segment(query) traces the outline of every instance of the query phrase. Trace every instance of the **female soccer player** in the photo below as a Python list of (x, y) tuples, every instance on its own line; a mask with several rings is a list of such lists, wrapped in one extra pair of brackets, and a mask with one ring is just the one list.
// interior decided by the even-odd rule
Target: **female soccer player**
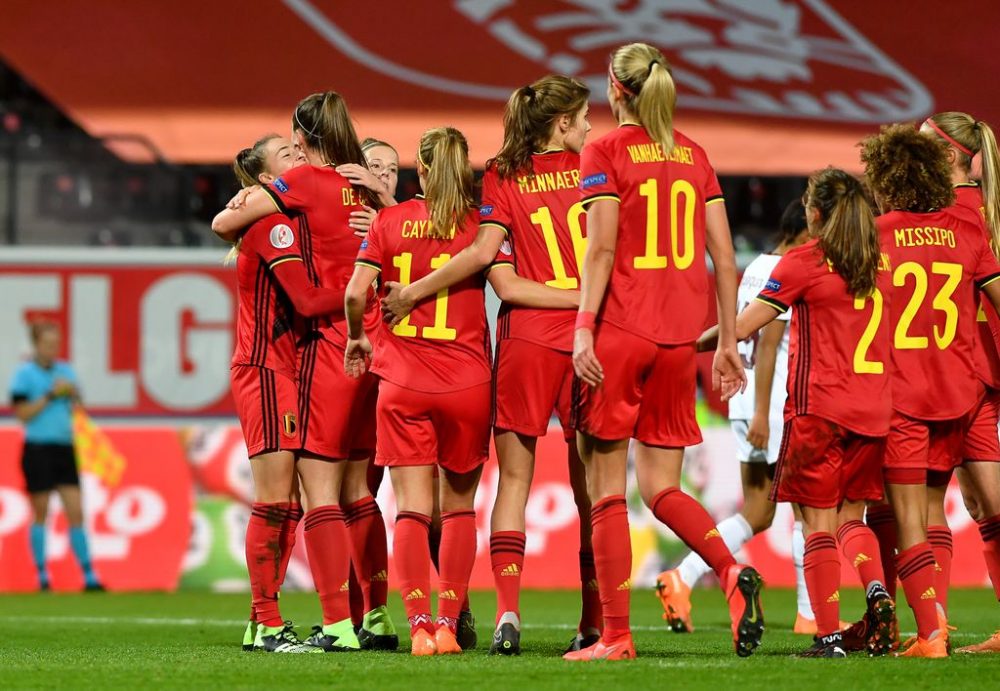
[[(984, 545), (984, 557), (996, 595), (1000, 600), (1000, 446), (996, 427), (1000, 416), (1000, 355), (997, 344), (1000, 333), (1000, 321), (981, 297), (977, 317), (978, 335), (975, 352), (976, 371), (986, 390), (967, 433), (962, 452), (962, 465), (955, 470), (967, 505), (978, 525)], [(985, 220), (991, 247), (996, 255), (1000, 248), (1000, 156), (993, 132), (988, 124), (962, 112), (943, 112), (932, 116), (921, 126), (920, 131), (945, 143), (957, 205), (981, 214)], [(941, 569), (937, 574), (935, 589), (947, 608), (947, 587), (951, 570), (952, 538), (942, 513), (936, 511), (940, 503), (932, 498), (928, 532), (936, 562)], [(959, 648), (957, 652), (1000, 652), (1000, 630), (983, 643)], [(979, 184), (971, 178), (972, 160), (977, 153), (981, 158), (981, 173)]]
[(414, 303), (488, 266), (505, 241), (515, 248), (515, 265), (495, 266), (488, 278), (503, 302), (499, 319), (494, 398), (494, 424), (500, 474), (491, 527), (491, 561), (498, 598), (492, 653), (519, 654), (520, 624), (519, 596), (525, 545), (525, 510), (533, 474), (537, 438), (546, 434), (553, 409), (558, 413), (568, 442), (570, 477), (581, 520), (580, 566), (583, 609), (578, 632), (571, 643), (571, 649), (595, 643), (602, 625), (590, 537), (589, 499), (569, 420), (572, 382), (571, 339), (574, 308), (578, 306), (579, 263), (585, 248), (583, 208), (578, 202), (579, 157), (589, 126), (587, 119), (589, 88), (573, 78), (551, 75), (514, 91), (507, 103), (504, 120), (504, 145), (488, 164), (483, 183), (480, 230), (474, 244), (442, 268), (386, 297), (397, 318), (404, 316)]
[[(366, 542), (379, 534), (369, 528), (382, 517), (367, 489), (364, 464), (374, 446), (374, 413), (375, 383), (373, 377), (349, 378), (342, 369), (347, 324), (341, 316), (315, 323), (299, 349), (300, 409), (299, 435), (302, 446), (297, 468), (310, 507), (304, 518), (306, 546), (323, 610), (323, 626), (308, 641), (327, 650), (358, 647), (350, 615), (348, 592), (340, 588), (348, 579), (350, 554), (375, 554)], [(308, 164), (287, 171), (269, 184), (248, 194), (242, 204), (222, 211), (213, 221), (213, 229), (225, 239), (233, 239), (243, 227), (277, 210), (293, 215), (300, 225), (306, 269), (312, 282), (333, 290), (346, 288), (360, 241), (349, 226), (350, 212), (380, 205), (366, 190), (354, 188), (334, 167), (346, 163), (366, 165), (345, 102), (333, 91), (311, 95), (298, 103), (292, 118), (292, 140), (296, 150), (303, 153)], [(360, 635), (381, 647), (394, 647), (396, 635), (384, 603), (386, 564), (369, 559), (358, 565), (359, 579), (371, 603)], [(369, 315), (369, 329), (378, 324), (377, 304), (373, 299)], [(343, 487), (356, 489), (360, 496), (344, 497)], [(362, 479), (358, 482), (343, 482), (347, 472)], [(350, 529), (345, 523), (345, 513), (351, 521)]]
[(584, 261), (580, 311), (576, 323), (573, 356), (575, 371), (584, 383), (577, 398), (578, 444), (585, 464), (592, 507), (593, 546), (604, 617), (603, 636), (593, 646), (566, 654), (570, 660), (625, 659), (635, 656), (629, 623), (631, 555), (625, 493), (628, 440), (635, 437), (637, 478), (642, 498), (659, 520), (665, 523), (716, 571), (729, 601), (736, 652), (743, 657), (753, 653), (764, 630), (759, 602), (761, 578), (751, 567), (738, 566), (707, 512), (679, 487), (684, 447), (702, 440), (695, 418), (695, 344), (707, 317), (708, 278), (703, 254), (707, 246), (715, 267), (720, 323), (720, 339), (712, 376), (727, 398), (746, 384), (734, 333), (737, 285), (734, 255), (719, 183), (702, 148), (672, 127), (676, 89), (665, 57), (654, 47), (636, 42), (615, 50), (609, 69), (608, 99), (620, 128), (590, 144), (582, 153), (580, 186), (587, 211), (588, 244)]
[(893, 376), (892, 381), (893, 417), (885, 455), (885, 478), (887, 494), (898, 524), (897, 571), (917, 622), (918, 638), (902, 655), (914, 657), (943, 657), (948, 655), (945, 611), (936, 587), (935, 557), (928, 539), (928, 525), (944, 525), (943, 496), (953, 469), (961, 462), (961, 447), (967, 426), (984, 392), (975, 372), (976, 309), (975, 288), (982, 289), (994, 305), (1000, 303), (1000, 264), (989, 247), (980, 214), (955, 205), (945, 143), (903, 125), (892, 125), (864, 141), (862, 155), (867, 179), (884, 214), (877, 219), (883, 250), (892, 267)]
[(886, 318), (888, 277), (880, 268), (879, 242), (875, 222), (860, 182), (845, 172), (829, 168), (812, 175), (804, 201), (812, 240), (782, 256), (758, 297), (738, 316), (736, 328), (738, 338), (745, 338), (793, 306), (789, 355), (789, 376), (784, 431), (771, 499), (799, 504), (805, 526), (805, 577), (817, 626), (817, 642), (803, 657), (845, 657), (839, 618), (840, 561), (835, 533), (865, 585), (873, 625), (868, 652), (883, 655), (891, 644), (895, 608), (885, 589), (875, 535), (860, 521), (866, 501), (882, 499), (881, 460), (890, 417), (888, 361), (890, 345)]
[[(775, 503), (769, 499), (781, 442), (788, 367), (788, 325), (791, 315), (790, 310), (737, 346), (747, 373), (747, 389), (729, 399), (729, 415), (740, 463), (744, 503), (741, 511), (719, 523), (717, 527), (728, 548), (735, 553), (754, 535), (771, 527), (775, 512)], [(809, 239), (803, 203), (797, 199), (786, 208), (779, 223), (777, 248), (772, 252), (762, 254), (749, 264), (743, 274), (738, 291), (738, 312), (750, 304), (767, 282), (771, 272), (785, 253)], [(657, 579), (657, 592), (665, 611), (665, 618), (675, 632), (692, 632), (690, 592), (693, 586), (712, 569), (693, 551), (675, 568), (662, 573)], [(799, 611), (795, 627), (796, 632), (812, 623), (810, 634), (815, 634), (815, 625), (802, 574), (801, 552), (797, 556), (795, 547), (802, 545), (801, 524), (797, 519), (798, 545), (793, 535), (793, 552), (799, 589)]]
[(30, 334), (34, 352), (32, 358), (19, 366), (14, 372), (10, 387), (11, 403), (14, 414), (25, 427), (22, 469), (34, 516), (30, 531), (30, 545), (41, 591), (49, 591), (50, 583), (46, 567), (45, 528), (49, 499), (53, 489), (59, 494), (69, 525), (70, 545), (84, 576), (85, 590), (100, 592), (103, 588), (93, 569), (83, 522), (83, 512), (72, 427), (72, 407), (80, 401), (76, 374), (70, 364), (58, 358), (62, 342), (60, 328), (53, 322), (39, 321), (31, 324)]
[[(470, 277), (422, 303), (395, 327), (384, 326), (375, 343), (374, 353), (363, 326), (369, 285), (379, 276), (406, 284), (443, 264), (471, 243), (479, 220), (473, 204), (473, 179), (465, 137), (454, 128), (436, 128), (423, 133), (418, 150), (418, 174), (425, 196), (381, 211), (362, 245), (345, 299), (349, 339), (343, 368), (352, 376), (360, 377), (370, 370), (379, 378), (377, 464), (389, 467), (399, 513), (394, 534), (394, 553), (411, 632), (411, 653), (417, 655), (461, 653), (455, 634), (476, 553), (475, 493), (488, 452), (491, 380), (488, 331), (486, 323), (482, 276)], [(434, 469), (440, 468), (440, 505), (442, 516), (438, 613), (435, 627), (430, 614), (430, 551), (427, 538), (434, 504)], [(372, 353), (370, 369), (365, 360)]]
[[(342, 311), (343, 292), (312, 286), (301, 257), (301, 233), (296, 223), (283, 214), (273, 213), (253, 223), (233, 249), (236, 255), (238, 307), (236, 329), (236, 348), (232, 359), (231, 384), (254, 478), (255, 497), (246, 536), (246, 554), (252, 593), (252, 615), (244, 640), (244, 649), (287, 653), (318, 652), (316, 648), (303, 645), (279, 612), (278, 594), (295, 542), (296, 529), (302, 513), (296, 497), (295, 453), (300, 449), (298, 400), (295, 313), (308, 319)], [(269, 183), (303, 161), (288, 140), (271, 134), (238, 154), (234, 162), (235, 175), (244, 187)]]

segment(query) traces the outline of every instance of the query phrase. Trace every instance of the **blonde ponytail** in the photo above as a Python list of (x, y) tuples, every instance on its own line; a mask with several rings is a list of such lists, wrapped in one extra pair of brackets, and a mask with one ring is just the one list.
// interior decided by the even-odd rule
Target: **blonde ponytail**
[[(232, 165), (235, 177), (242, 188), (251, 187), (260, 184), (259, 176), (266, 171), (266, 148), (268, 143), (280, 136), (272, 133), (262, 137), (251, 147), (240, 150), (234, 159)], [(227, 254), (223, 262), (227, 266), (233, 264), (236, 260), (240, 251), (241, 239), (237, 239)]]
[(425, 169), (425, 196), (432, 226), (427, 236), (442, 239), (451, 238), (461, 227), (470, 209), (474, 207), (473, 182), (473, 173), (468, 156), (468, 145), (463, 133), (449, 126), (429, 130), (421, 137), (417, 158)]
[(674, 146), (673, 118), (677, 94), (676, 86), (668, 63), (660, 51), (654, 47), (643, 43), (633, 43), (619, 48), (613, 53), (610, 68), (611, 81), (623, 92), (627, 108), (634, 113), (652, 140), (659, 143), (666, 158), (670, 156)]
[(984, 202), (984, 213), (987, 226), (990, 236), (990, 243), (995, 255), (1000, 256), (1000, 155), (992, 128), (986, 123), (982, 121), (977, 121), (975, 127), (979, 136), (979, 149), (981, 156), (981, 172), (982, 194)]

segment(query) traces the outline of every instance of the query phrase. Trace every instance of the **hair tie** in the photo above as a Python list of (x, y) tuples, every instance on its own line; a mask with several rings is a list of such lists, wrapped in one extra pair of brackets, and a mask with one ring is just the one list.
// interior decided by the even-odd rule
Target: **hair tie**
[(652, 69), (655, 65), (659, 64), (658, 60), (654, 60), (649, 63), (648, 68), (647, 74), (651, 74)]
[(294, 112), (294, 118), (298, 126), (302, 131), (306, 133), (307, 137), (320, 139), (321, 141), (324, 137), (318, 135), (310, 130), (304, 126), (299, 117), (298, 108)]
[(617, 88), (630, 97), (635, 97), (635, 93), (629, 89), (618, 79), (613, 70), (613, 64), (609, 64), (608, 73), (612, 82)]
[(523, 88), (525, 95), (530, 99), (535, 99), (536, 93), (532, 86), (528, 85)]
[(924, 123), (934, 130), (940, 137), (960, 151), (968, 156), (972, 157), (974, 154), (971, 150), (957, 141), (947, 134), (930, 118), (927, 118)]

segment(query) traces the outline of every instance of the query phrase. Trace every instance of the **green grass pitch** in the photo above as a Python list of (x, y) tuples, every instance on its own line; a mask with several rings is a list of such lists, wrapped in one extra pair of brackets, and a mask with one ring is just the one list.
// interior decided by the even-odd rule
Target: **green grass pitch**
[[(804, 689), (1000, 689), (1000, 656), (955, 656), (948, 660), (871, 659), (859, 654), (844, 660), (802, 660), (790, 656), (808, 645), (808, 638), (791, 634), (795, 593), (785, 590), (765, 590), (764, 609), (768, 628), (761, 648), (751, 659), (738, 659), (732, 651), (726, 606), (720, 591), (708, 589), (695, 592), (695, 634), (677, 635), (664, 629), (658, 602), (649, 591), (635, 591), (632, 606), (638, 660), (612, 663), (567, 663), (559, 656), (575, 629), (578, 606), (575, 592), (526, 592), (523, 597), (523, 653), (518, 659), (486, 656), (492, 628), (494, 601), (492, 592), (473, 593), (473, 609), (479, 619), (480, 648), (460, 656), (413, 659), (408, 654), (408, 638), (402, 634), (402, 652), (293, 656), (242, 652), (240, 645), (248, 596), (203, 593), (153, 594), (37, 595), (0, 597), (0, 688), (260, 688), (450, 689), (500, 688), (509, 690), (545, 688), (588, 689)], [(960, 629), (952, 634), (957, 646), (980, 641), (1000, 626), (1000, 607), (988, 590), (955, 590), (951, 597), (952, 620)], [(283, 615), (294, 619), (303, 635), (319, 615), (315, 595), (291, 592), (282, 598)], [(860, 591), (844, 591), (842, 601), (845, 619), (861, 609)], [(405, 621), (397, 593), (389, 598), (398, 627)], [(914, 630), (912, 618), (904, 603), (901, 624), (905, 632)]]

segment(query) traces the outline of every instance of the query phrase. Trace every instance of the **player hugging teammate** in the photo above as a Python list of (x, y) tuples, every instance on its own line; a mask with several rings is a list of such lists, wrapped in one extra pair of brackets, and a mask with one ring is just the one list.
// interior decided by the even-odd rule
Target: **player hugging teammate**
[[(607, 101), (620, 127), (586, 146), (589, 89), (573, 78), (553, 74), (514, 91), (505, 107), (503, 148), (487, 164), (478, 211), (466, 139), (450, 126), (427, 130), (416, 145), (421, 197), (395, 205), (396, 150), (373, 139), (367, 161), (341, 97), (332, 91), (307, 97), (293, 111), (291, 141), (270, 135), (239, 155), (236, 170), (245, 188), (215, 220), (213, 230), (236, 245), (240, 306), (232, 380), (256, 486), (246, 546), (253, 601), (245, 646), (279, 653), (397, 648), (398, 639), (386, 607), (388, 574), (385, 525), (373, 496), (387, 467), (398, 507), (392, 548), (414, 655), (457, 654), (475, 638), (466, 596), (476, 553), (475, 497), (493, 428), (501, 477), (492, 517), (490, 553), (498, 600), (491, 654), (515, 655), (521, 651), (520, 577), (524, 567), (525, 511), (538, 443), (555, 411), (567, 438), (569, 472), (580, 517), (581, 618), (566, 660), (626, 660), (636, 656), (629, 620), (632, 563), (625, 493), (629, 444), (635, 439), (636, 479), (643, 502), (693, 550), (679, 569), (661, 574), (657, 591), (674, 630), (691, 630), (689, 590), (701, 575), (713, 570), (729, 603), (734, 650), (745, 657), (759, 647), (764, 629), (760, 575), (732, 554), (772, 522), (775, 501), (793, 502), (804, 526), (799, 630), (817, 633), (805, 657), (839, 658), (856, 649), (880, 656), (899, 646), (894, 597), (897, 572), (919, 628), (901, 655), (937, 658), (948, 654), (947, 595), (951, 548), (943, 507), (944, 490), (954, 468), (982, 533), (989, 572), (1000, 596), (1000, 353), (999, 158), (990, 127), (962, 113), (938, 113), (917, 129), (895, 124), (863, 142), (867, 188), (845, 171), (828, 168), (812, 175), (801, 206), (790, 207), (779, 251), (752, 264), (737, 303), (736, 266), (721, 189), (704, 148), (673, 127), (676, 90), (668, 62), (656, 48), (636, 42), (613, 51), (608, 69)], [(702, 440), (695, 418), (695, 352), (714, 348), (713, 385), (730, 399), (748, 499), (742, 514), (718, 524), (680, 486), (683, 449)], [(277, 596), (301, 514), (298, 486), (303, 490), (306, 547), (324, 618), (304, 644), (280, 615)], [(855, 568), (867, 595), (864, 617), (844, 630), (838, 616), (841, 555)], [(485, 314), (484, 287), (488, 280), (502, 300), (495, 364)], [(719, 325), (703, 333), (711, 294), (718, 300)], [(971, 160), (982, 154), (982, 189), (970, 183)], [(432, 615), (431, 561), (439, 566), (436, 616)], [(999, 635), (969, 650), (1000, 651)], [(760, 389), (744, 395), (749, 370)], [(714, 264), (715, 287), (710, 286), (705, 251)]]

